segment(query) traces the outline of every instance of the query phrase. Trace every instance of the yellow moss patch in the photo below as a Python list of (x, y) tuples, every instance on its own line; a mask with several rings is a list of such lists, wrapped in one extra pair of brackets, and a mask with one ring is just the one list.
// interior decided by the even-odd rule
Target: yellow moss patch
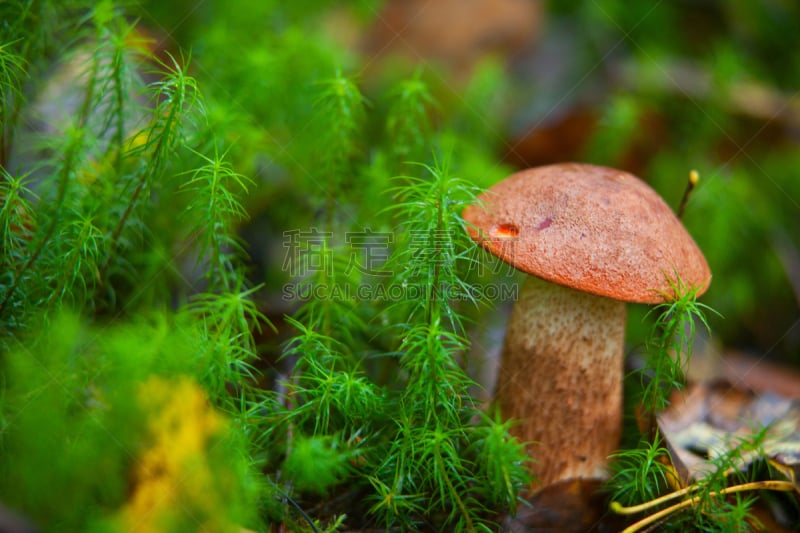
[(239, 529), (225, 522), (223, 502), (209, 462), (209, 453), (214, 445), (214, 439), (225, 427), (225, 420), (211, 408), (203, 390), (189, 378), (170, 380), (152, 376), (140, 386), (137, 398), (147, 417), (146, 447), (136, 462), (133, 473), (133, 492), (123, 512), (125, 530), (143, 533), (168, 531), (190, 523), (195, 530), (212, 531), (229, 531)]

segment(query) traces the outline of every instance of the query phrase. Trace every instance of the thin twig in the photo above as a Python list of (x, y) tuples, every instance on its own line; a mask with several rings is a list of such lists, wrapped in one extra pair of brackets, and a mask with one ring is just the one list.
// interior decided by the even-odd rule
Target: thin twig
[(688, 201), (690, 195), (696, 185), (699, 181), (699, 173), (695, 170), (691, 170), (689, 174), (689, 179), (685, 190), (676, 213), (677, 217), (681, 219)]
[[(798, 489), (792, 482), (777, 480), (768, 480), (741, 484), (707, 494), (709, 498), (753, 490), (768, 490), (788, 492)], [(645, 527), (658, 521), (667, 516), (683, 509), (694, 505), (701, 501), (702, 496), (695, 496), (691, 498), (652, 514), (624, 529), (621, 533), (634, 533), (641, 530)], [(610, 506), (611, 510), (618, 514), (632, 514), (658, 505), (662, 503), (696, 490), (699, 487), (694, 486), (685, 488), (665, 496), (637, 506), (625, 507), (616, 502), (612, 502)]]

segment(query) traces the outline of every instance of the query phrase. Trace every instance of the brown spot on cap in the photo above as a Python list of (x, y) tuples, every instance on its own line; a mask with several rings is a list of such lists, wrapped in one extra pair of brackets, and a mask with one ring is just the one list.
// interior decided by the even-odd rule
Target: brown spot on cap
[[(614, 169), (586, 164), (565, 163), (534, 168), (519, 172), (493, 186), (464, 211), (463, 216), (468, 223), (470, 236), (491, 252), (518, 269), (558, 284), (622, 301), (656, 303), (664, 300), (663, 294), (672, 295), (676, 273), (685, 285), (698, 288), (701, 295), (710, 283), (711, 273), (702, 252), (669, 207), (653, 189), (634, 175)], [(516, 231), (506, 231), (502, 236), (497, 234), (497, 228), (512, 228)]]
[(513, 240), (517, 238), (519, 234), (519, 228), (515, 224), (501, 223), (494, 226), (493, 227), (490, 234), (493, 239), (504, 241), (509, 240)]

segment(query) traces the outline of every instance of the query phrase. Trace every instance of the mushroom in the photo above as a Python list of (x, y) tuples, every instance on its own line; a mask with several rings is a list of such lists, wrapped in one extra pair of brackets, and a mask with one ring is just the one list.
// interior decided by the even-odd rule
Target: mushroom
[(463, 212), (470, 236), (497, 257), (528, 274), (509, 319), (497, 381), (496, 398), (503, 417), (519, 420), (513, 430), (534, 455), (533, 473), (543, 487), (562, 480), (606, 477), (606, 459), (618, 446), (621, 432), (623, 351), (626, 315), (625, 302), (659, 303), (674, 297), (675, 282), (698, 288), (698, 295), (705, 291), (712, 276), (703, 254), (669, 207), (653, 189), (632, 174), (609, 168), (585, 164), (565, 163), (523, 170), (494, 185)]

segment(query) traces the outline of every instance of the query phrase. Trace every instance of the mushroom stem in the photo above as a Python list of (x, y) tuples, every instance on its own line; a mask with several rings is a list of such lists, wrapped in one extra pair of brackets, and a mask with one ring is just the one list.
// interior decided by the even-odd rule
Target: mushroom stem
[(497, 400), (504, 417), (517, 419), (512, 431), (527, 445), (534, 462), (533, 471), (541, 487), (563, 480), (578, 478), (605, 478), (607, 458), (618, 446), (621, 432), (622, 401), (623, 348), (626, 314), (625, 303), (557, 285), (531, 276), (526, 280), (510, 318), (498, 377)]

